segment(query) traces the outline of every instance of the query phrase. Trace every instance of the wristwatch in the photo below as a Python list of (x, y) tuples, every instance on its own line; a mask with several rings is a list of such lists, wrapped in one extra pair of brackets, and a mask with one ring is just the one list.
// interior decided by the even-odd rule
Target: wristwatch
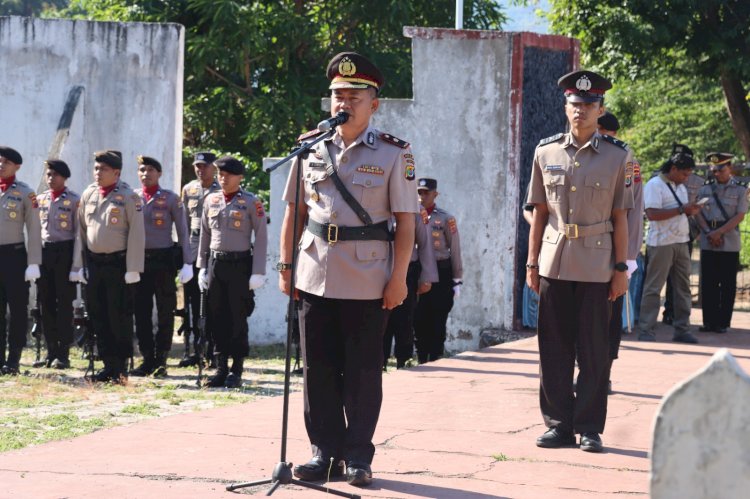
[(293, 264), (289, 263), (285, 263), (280, 261), (276, 264), (275, 269), (280, 272), (282, 271), (291, 270)]
[(679, 207), (678, 205), (678, 213), (681, 214), (679, 215), (684, 214), (684, 208), (681, 204)]
[(615, 264), (614, 269), (617, 271), (621, 272), (625, 272), (628, 270), (628, 266), (626, 262), (619, 262)]

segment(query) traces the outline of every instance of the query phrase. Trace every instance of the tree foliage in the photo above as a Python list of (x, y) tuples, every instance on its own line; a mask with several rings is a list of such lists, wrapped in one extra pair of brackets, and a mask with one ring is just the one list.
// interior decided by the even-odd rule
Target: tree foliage
[[(99, 20), (175, 22), (186, 26), (186, 38), (184, 102), (184, 135), (186, 149), (205, 148), (240, 153), (259, 169), (261, 157), (286, 154), (299, 133), (314, 126), (321, 119), (320, 98), (328, 93), (324, 72), (327, 60), (342, 50), (355, 50), (372, 58), (386, 76), (385, 97), (408, 97), (411, 90), (410, 40), (402, 36), (404, 25), (443, 27), (453, 26), (454, 0), (384, 0), (377, 2), (362, 0), (281, 0), (271, 1), (201, 0), (72, 0), (67, 8), (47, 11), (47, 16)], [(499, 29), (505, 20), (502, 10), (493, 0), (470, 0), (465, 2), (465, 24), (466, 28)]]

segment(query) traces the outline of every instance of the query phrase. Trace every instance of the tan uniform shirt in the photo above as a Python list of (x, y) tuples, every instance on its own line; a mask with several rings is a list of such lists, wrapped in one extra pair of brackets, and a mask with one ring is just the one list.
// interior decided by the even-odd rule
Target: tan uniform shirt
[(182, 201), (188, 222), (191, 256), (190, 264), (196, 262), (198, 253), (198, 248), (200, 240), (200, 235), (201, 219), (205, 198), (210, 194), (221, 190), (219, 184), (214, 180), (208, 188), (204, 188), (199, 180), (194, 180), (184, 185), (182, 191)]
[(24, 243), (24, 224), (29, 238), (26, 242), (27, 256), (27, 265), (41, 264), (41, 232), (38, 205), (36, 194), (28, 185), (23, 182), (16, 180), (4, 193), (0, 193), (0, 207), (2, 211), (0, 218), (0, 245)]
[(175, 193), (167, 189), (159, 188), (147, 202), (143, 189), (136, 189), (135, 193), (140, 196), (143, 204), (143, 213), (145, 232), (145, 249), (161, 249), (173, 247), (172, 228), (173, 223), (177, 236), (179, 245), (182, 251), (184, 264), (192, 264), (185, 214), (181, 200)]
[(628, 161), (628, 168), (632, 168), (633, 174), (632, 180), (633, 208), (629, 210), (627, 215), (628, 227), (628, 243), (627, 260), (635, 260), (639, 254), (643, 243), (644, 227), (644, 214), (643, 185), (640, 170), (641, 166), (637, 159), (632, 155), (632, 151), (629, 151), (630, 157)]
[(209, 251), (234, 252), (241, 252), (253, 250), (253, 257), (252, 274), (265, 275), (267, 252), (267, 220), (262, 202), (250, 192), (241, 189), (228, 204), (222, 192), (213, 193), (206, 197), (203, 209), (197, 264), (198, 268), (208, 268)]
[[(540, 142), (535, 151), (532, 169), (531, 185), (528, 202), (534, 204), (546, 204), (549, 211), (548, 222), (543, 233), (539, 261), (541, 276), (563, 280), (586, 282), (610, 282), (614, 266), (614, 253), (612, 215), (613, 209), (631, 209), (633, 205), (632, 189), (626, 186), (626, 176), (632, 181), (632, 170), (627, 170), (628, 154), (626, 146), (612, 144), (616, 139), (607, 138), (595, 133), (587, 143), (578, 146), (570, 133), (550, 137)], [(567, 237), (565, 224), (577, 224), (569, 227)]]
[(419, 214), (415, 216), (415, 246), (410, 261), (414, 262), (419, 259), (421, 266), (421, 270), (419, 282), (424, 283), (428, 282), (433, 283), (439, 282), (439, 277), (430, 231), (430, 222), (426, 211), (422, 208)]
[(105, 254), (126, 251), (126, 271), (143, 273), (144, 269), (145, 247), (145, 235), (142, 200), (124, 181), (118, 181), (117, 187), (105, 197), (101, 197), (98, 184), (93, 183), (82, 193), (78, 214), (78, 219), (83, 247), (94, 253)]
[(463, 274), (460, 247), (460, 239), (455, 218), (446, 211), (436, 206), (429, 216), (431, 238), (436, 260), (440, 261), (450, 259), (454, 279), (462, 279)]
[(41, 235), (43, 243), (74, 240), (73, 257), (71, 272), (76, 272), (82, 267), (80, 231), (78, 227), (77, 212), (79, 206), (80, 196), (66, 187), (63, 193), (52, 201), (52, 190), (47, 190), (38, 197), (39, 210), (41, 225)]
[[(389, 141), (387, 134), (382, 134), (373, 127), (369, 127), (347, 148), (337, 132), (330, 138), (316, 145), (306, 159), (295, 162), (289, 174), (283, 200), (295, 203), (295, 181), (298, 167), (302, 168), (300, 199), (308, 206), (308, 218), (322, 224), (330, 223), (345, 227), (365, 225), (344, 200), (326, 173), (326, 166), (321, 151), (323, 147), (327, 147), (339, 177), (347, 189), (369, 214), (374, 224), (391, 219), (393, 213), (418, 213), (418, 197), (416, 189), (414, 159), (408, 144), (402, 147)], [(393, 263), (392, 243), (384, 241), (341, 241), (331, 244), (306, 230), (301, 237), (295, 286), (300, 290), (327, 298), (372, 300), (382, 298), (384, 289), (391, 275)]]
[[(715, 221), (721, 223), (727, 221), (713, 195), (715, 191), (730, 219), (739, 213), (748, 213), (747, 188), (739, 184), (733, 177), (726, 184), (720, 184), (713, 179), (708, 181), (699, 191), (698, 199), (707, 197), (708, 201), (700, 213), (711, 229), (711, 222)], [(700, 244), (701, 250), (728, 252), (739, 252), (741, 248), (739, 226), (725, 233), (722, 238), (723, 244), (719, 247), (712, 247), (707, 237), (700, 237)]]

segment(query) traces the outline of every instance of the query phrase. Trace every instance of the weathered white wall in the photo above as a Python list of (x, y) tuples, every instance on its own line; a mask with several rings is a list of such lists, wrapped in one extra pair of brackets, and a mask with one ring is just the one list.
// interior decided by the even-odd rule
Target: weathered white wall
[(123, 151), (123, 177), (131, 186), (138, 187), (136, 157), (139, 153), (160, 159), (164, 168), (162, 186), (179, 190), (181, 168), (184, 28), (178, 24), (122, 23), (37, 19), (18, 17), (0, 17), (0, 72), (4, 80), (0, 100), (3, 118), (0, 122), (0, 143), (16, 148), (25, 158), (18, 177), (36, 189), (43, 174), (42, 161), (47, 158), (69, 90), (76, 85), (84, 87), (65, 145), (59, 157), (69, 163), (73, 174), (68, 184), (79, 193), (92, 181), (93, 151), (110, 148)]

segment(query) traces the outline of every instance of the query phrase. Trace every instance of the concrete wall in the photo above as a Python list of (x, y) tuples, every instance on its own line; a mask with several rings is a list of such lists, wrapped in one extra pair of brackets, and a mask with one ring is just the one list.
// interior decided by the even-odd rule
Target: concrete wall
[[(562, 93), (556, 86), (556, 79), (577, 64), (577, 42), (563, 37), (533, 34), (422, 28), (404, 28), (405, 35), (412, 38), (413, 68), (413, 99), (383, 99), (373, 121), (375, 126), (410, 142), (414, 151), (418, 177), (429, 176), (438, 179), (438, 204), (456, 216), (461, 237), (464, 273), (462, 293), (449, 317), (447, 349), (458, 351), (477, 349), (480, 331), (489, 328), (514, 329), (521, 294), (516, 291), (525, 276), (525, 269), (518, 270), (517, 261), (525, 250), (518, 248), (518, 241), (526, 237), (519, 227), (520, 198), (528, 180), (534, 147), (540, 139), (563, 130), (565, 120), (562, 103)], [(284, 305), (273, 275), (271, 285), (258, 298), (272, 305), (265, 311), (258, 310), (251, 321), (252, 340), (272, 338), (283, 331)], [(288, 168), (281, 168), (271, 176), (271, 214), (269, 268), (278, 260), (278, 236), (283, 207), (280, 198)], [(524, 129), (524, 111), (530, 114)], [(329, 109), (325, 99), (322, 108)]]
[(79, 193), (92, 181), (93, 151), (108, 148), (122, 150), (124, 159), (123, 178), (133, 187), (138, 187), (136, 157), (139, 153), (160, 159), (164, 167), (162, 186), (179, 190), (181, 169), (183, 65), (184, 28), (178, 24), (121, 23), (36, 19), (19, 17), (0, 17), (0, 73), (5, 78), (0, 100), (3, 118), (0, 122), (0, 143), (14, 147), (24, 156), (24, 163), (17, 176), (33, 187), (38, 186), (43, 174), (42, 162), (50, 154), (69, 92), (78, 85), (83, 88), (67, 134), (64, 130), (59, 157), (69, 163), (73, 174), (68, 184)]

